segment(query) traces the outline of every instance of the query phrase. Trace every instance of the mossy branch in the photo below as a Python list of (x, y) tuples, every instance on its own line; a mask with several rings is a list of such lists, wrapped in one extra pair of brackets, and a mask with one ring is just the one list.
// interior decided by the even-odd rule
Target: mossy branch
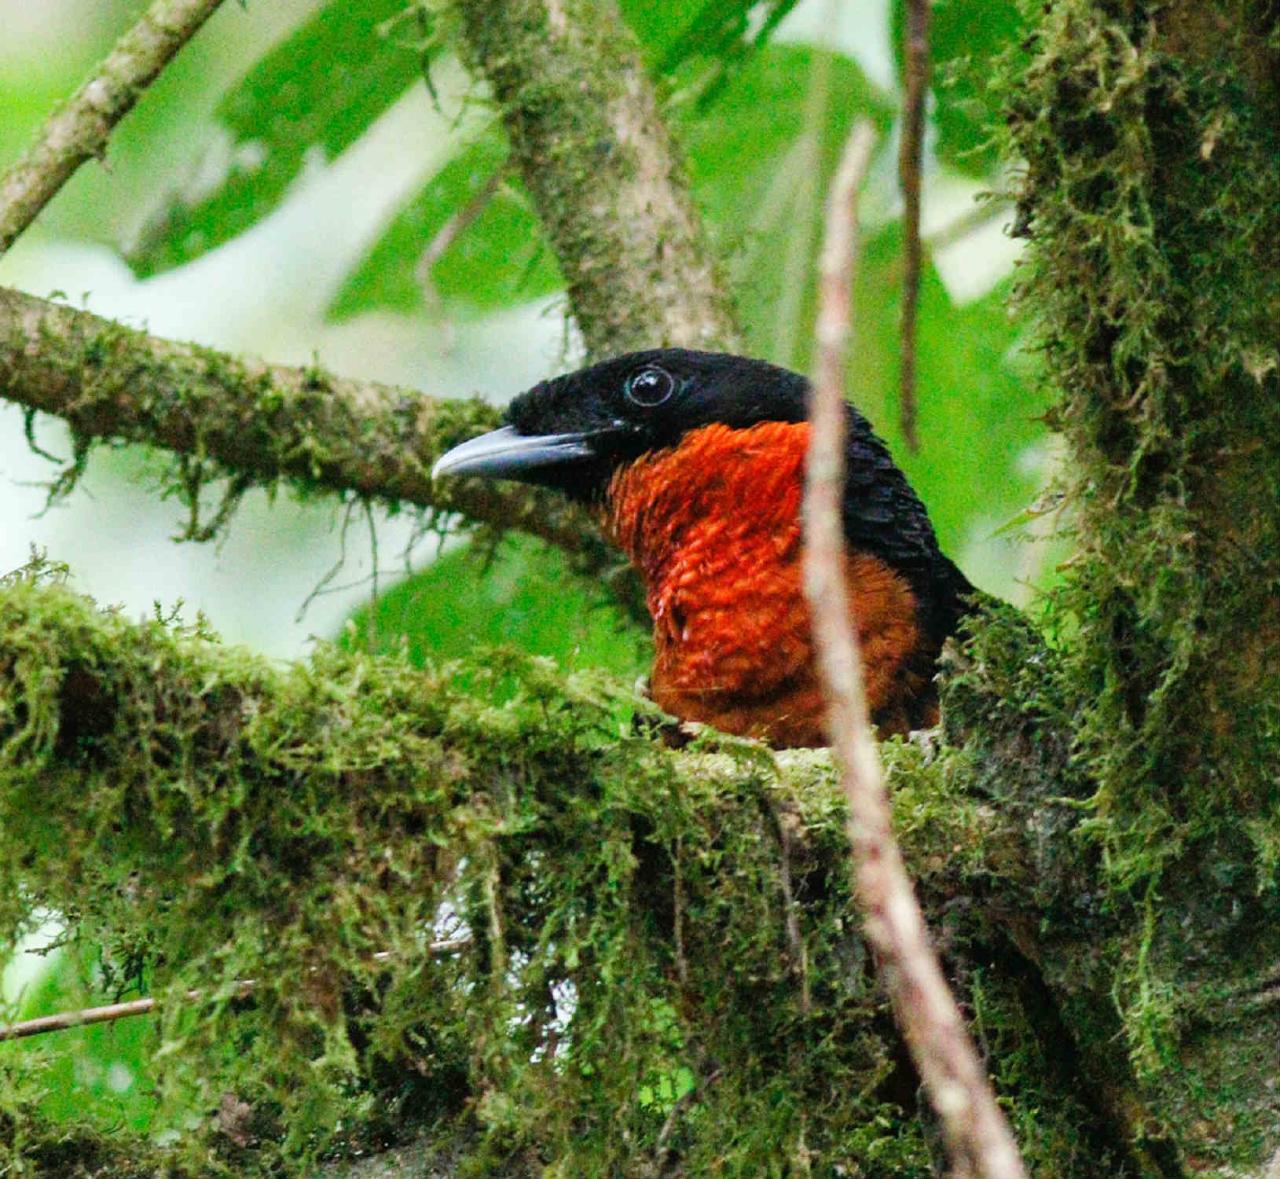
[(740, 339), (721, 275), (691, 199), (674, 145), (665, 127), (634, 36), (621, 17), (613, 0), (458, 0), (467, 63), (490, 82), (512, 144), (512, 153), (567, 282), (570, 305), (590, 353), (599, 357), (657, 345), (733, 350)]
[(179, 50), (195, 35), (220, 4), (222, 0), (155, 0), (132, 29), (119, 40), (112, 52), (68, 102), (49, 117), (31, 148), (0, 178), (0, 256), (7, 250), (85, 160), (103, 155), (110, 133)]
[[(1017, 72), (1006, 79), (1012, 145), (1022, 160), (1019, 221), (1031, 240), (1021, 297), (1039, 322), (1048, 376), (1063, 393), (1053, 416), (1071, 451), (1064, 488), (1075, 510), (1079, 547), (1054, 606), (1070, 639), (1067, 664), (1078, 764), (1097, 784), (1091, 819), (1082, 830), (1100, 853), (1101, 885), (1110, 906), (1134, 913), (1135, 935), (1115, 958), (1114, 1001), (1162, 1137), (1202, 1172), (1258, 1174), (1280, 1139), (1280, 1097), (1259, 1079), (1276, 1071), (1276, 1018), (1242, 997), (1263, 992), (1277, 957), (1277, 776), (1280, 753), (1280, 205), (1280, 12), (1270, 0), (1230, 0), (1226, 3), (1067, 0), (1043, 8)], [(1211, 1015), (1197, 1009), (1215, 990), (1224, 1006)]]
[(431, 464), (449, 447), (496, 424), (499, 411), (479, 400), (435, 399), (416, 390), (338, 377), (317, 365), (298, 368), (239, 358), (197, 345), (164, 340), (85, 312), (12, 290), (0, 289), (0, 395), (26, 408), (66, 419), (80, 449), (97, 440), (124, 440), (163, 448), (213, 465), (208, 476), (226, 475), (242, 486), (274, 486), (283, 480), (303, 489), (322, 489), (457, 514), (473, 522), (525, 531), (575, 555), (590, 568), (615, 563), (588, 516), (556, 497), (518, 486), (455, 479), (432, 483)]
[[(7, 942), (44, 910), (73, 914), (73, 936), (103, 947), (111, 988), (126, 992), (144, 979), (159, 1011), (156, 1084), (192, 1158), (231, 1160), (252, 1175), (317, 1148), (357, 1151), (429, 1132), (485, 1171), (530, 1157), (559, 1160), (569, 1174), (642, 1173), (655, 1159), (696, 1175), (718, 1160), (753, 1175), (797, 1151), (834, 1166), (917, 1174), (928, 1162), (909, 1077), (857, 935), (840, 796), (825, 752), (778, 758), (757, 745), (723, 738), (675, 753), (635, 729), (631, 714), (651, 707), (601, 677), (564, 677), (537, 659), (501, 655), (435, 670), (323, 648), (310, 665), (282, 669), (191, 632), (99, 612), (64, 588), (24, 578), (0, 589), (0, 927)], [(1078, 1141), (1058, 1159), (1055, 1174), (1093, 1179), (1090, 1112), (1060, 1079), (1040, 1082), (1017, 1061), (1039, 1052), (1041, 1016), (1004, 982), (1001, 924), (1039, 888), (1023, 836), (1028, 813), (985, 806), (952, 756), (929, 764), (914, 746), (885, 746), (903, 845), (962, 983), (982, 963), (984, 1019), (1000, 1019), (1005, 1090), (1032, 1143)], [(39, 1083), (38, 1062), (17, 1042), (0, 1049), (0, 1089)], [(427, 953), (445, 912), (473, 935), (455, 954)], [(997, 894), (998, 922), (955, 899)], [(56, 1146), (40, 1137), (23, 1147), (29, 1159)], [(219, 1117), (228, 1092), (243, 1116)]]

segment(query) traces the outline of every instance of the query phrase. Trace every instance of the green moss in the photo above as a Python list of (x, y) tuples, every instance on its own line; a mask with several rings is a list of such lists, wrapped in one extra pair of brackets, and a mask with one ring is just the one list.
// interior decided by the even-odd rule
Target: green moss
[(1054, 416), (1077, 455), (1068, 492), (1079, 516), (1081, 551), (1059, 607), (1076, 625), (1072, 647), (1084, 750), (1099, 785), (1100, 836), (1113, 879), (1141, 890), (1223, 823), (1257, 813), (1280, 742), (1280, 670), (1275, 589), (1280, 580), (1280, 410), (1275, 325), (1280, 319), (1280, 212), (1273, 197), (1280, 122), (1274, 88), (1251, 88), (1249, 69), (1268, 21), (1264, 6), (1242, 5), (1229, 35), (1193, 36), (1192, 5), (1060, 4), (1042, 21), (1012, 107), (1013, 146), (1029, 161), (1020, 197), (1034, 255), (1021, 297), (1039, 318), (1051, 378), (1065, 393)]
[[(481, 1156), (500, 1158), (536, 1142), (571, 1171), (620, 1163), (653, 1146), (671, 1110), (663, 1080), (687, 1072), (708, 1087), (691, 1125), (671, 1132), (682, 1149), (728, 1155), (744, 1175), (801, 1133), (802, 1091), (829, 1070), (857, 1075), (860, 1092), (885, 1068), (885, 1050), (865, 1022), (878, 1003), (866, 979), (834, 983), (834, 1007), (818, 1022), (799, 1013), (776, 875), (778, 847), (760, 807), (738, 805), (741, 793), (768, 790), (767, 759), (722, 750), (681, 771), (674, 754), (618, 730), (615, 686), (590, 676), (565, 682), (547, 665), (513, 657), (435, 672), (325, 649), (310, 667), (284, 671), (191, 634), (96, 613), (64, 589), (18, 582), (0, 598), (0, 818), (5, 930), (18, 929), (38, 906), (77, 916), (77, 937), (131, 950), (140, 983), (163, 1001), (155, 1080), (163, 1110), (208, 1115), (198, 1149), (220, 1148), (214, 1111), (229, 1091), (286, 1131), (278, 1150), (296, 1161), (332, 1141), (336, 1125), (411, 1128), (450, 1119), (483, 1129)], [(849, 1128), (888, 1118), (896, 1139), (909, 1131), (871, 1092), (808, 1130), (812, 1148), (852, 1159)], [(445, 901), (465, 917), (473, 941), (457, 951), (426, 948)], [(671, 953), (675, 862), (682, 873), (680, 917), (691, 952), (683, 983)], [(842, 877), (811, 914), (813, 939), (849, 904)], [(713, 1113), (723, 1105), (757, 1110), (725, 1121)], [(252, 997), (239, 999), (236, 979), (254, 978)], [(734, 1081), (711, 1081), (714, 1058)], [(573, 993), (573, 1017), (551, 1015)], [(725, 1141), (722, 1129), (735, 1123), (742, 1139)]]
[(68, 422), (73, 438), (73, 460), (51, 485), (53, 497), (67, 495), (81, 476), (94, 445), (136, 443), (156, 448), (155, 478), (159, 495), (174, 498), (185, 510), (184, 539), (206, 539), (223, 532), (242, 493), (255, 486), (273, 493), (283, 485), (300, 496), (334, 492), (351, 503), (381, 502), (394, 511), (409, 506), (424, 513), (428, 527), (456, 514), (496, 529), (515, 528), (547, 540), (570, 553), (576, 567), (596, 573), (617, 565), (584, 512), (548, 492), (463, 479), (432, 482), (431, 465), (448, 448), (497, 424), (500, 411), (479, 399), (431, 399), (416, 391), (343, 379), (312, 365), (300, 370), (242, 360), (199, 346), (162, 341), (93, 315), (6, 290), (0, 294), (0, 381), (28, 410), (55, 413)]
[(1020, 226), (1032, 241), (1020, 299), (1038, 321), (1048, 380), (1061, 392), (1052, 419), (1072, 448), (1063, 490), (1074, 512), (1078, 547), (1065, 586), (1049, 606), (1050, 626), (1064, 636), (1055, 707), (1066, 726), (1073, 795), (1088, 798), (1063, 863), (1096, 864), (1097, 912), (1085, 970), (1046, 955), (1048, 974), (1114, 1005), (1138, 1085), (1125, 1101), (1142, 1107), (1129, 1121), (1167, 1166), (1257, 1170), (1280, 1127), (1280, 1107), (1266, 1080), (1274, 1071), (1275, 1019), (1259, 1014), (1250, 1030), (1206, 1032), (1200, 1005), (1208, 989), (1245, 994), (1280, 956), (1274, 898), (1275, 768), (1280, 758), (1280, 366), (1275, 329), (1280, 317), (1280, 208), (1274, 196), (1280, 145), (1280, 90), (1275, 83), (1275, 7), (1246, 0), (1223, 6), (1072, 0), (1035, 11), (1033, 33), (1008, 77), (1010, 148), (1026, 165), (1019, 183)]
[[(73, 937), (119, 964), (113, 985), (158, 996), (155, 1128), (174, 1127), (163, 1165), (184, 1169), (292, 1170), (318, 1153), (377, 1147), (424, 1133), (449, 1144), (463, 1173), (485, 1174), (535, 1158), (554, 1174), (643, 1174), (674, 1158), (689, 1172), (750, 1176), (794, 1169), (924, 1177), (931, 1157), (916, 1116), (916, 1088), (877, 986), (851, 903), (842, 802), (825, 752), (775, 756), (754, 743), (708, 735), (686, 752), (672, 752), (634, 728), (629, 713), (653, 709), (598, 673), (565, 677), (545, 662), (508, 654), (434, 668), (325, 648), (306, 666), (282, 669), (161, 620), (136, 625), (30, 574), (0, 588), (0, 940), (7, 941), (41, 909), (67, 914)], [(987, 797), (968, 791), (964, 759), (894, 743), (884, 746), (904, 841), (961, 982), (981, 981), (981, 1010), (1021, 1123), (1048, 1152), (1080, 1137), (1081, 1108), (1060, 1077), (1036, 1084), (1032, 1063), (1044, 1054), (1043, 1012), (970, 965), (1008, 960), (1007, 944), (979, 907), (953, 901), (1025, 872), (1012, 831)], [(2, 1106), (27, 1129), (9, 1149), (32, 1162), (51, 1155), (55, 1132), (6, 1098)], [(1128, 1172), (1097, 1169), (1082, 1146), (1054, 1173), (1081, 1177)], [(432, 949), (446, 911), (466, 925), (464, 944)], [(0, 1058), (20, 1071), (31, 1048), (0, 1044)], [(248, 1108), (228, 1129), (225, 1094)]]

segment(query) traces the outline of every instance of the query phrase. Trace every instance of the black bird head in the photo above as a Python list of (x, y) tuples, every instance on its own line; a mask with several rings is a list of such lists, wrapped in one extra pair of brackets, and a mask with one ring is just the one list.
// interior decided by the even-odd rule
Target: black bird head
[(767, 421), (799, 422), (805, 420), (808, 380), (798, 374), (763, 361), (733, 355), (670, 348), (626, 354), (537, 385), (513, 399), (505, 415), (507, 426), (453, 448), (436, 463), (433, 474), (479, 475), (548, 485), (575, 499), (591, 501), (600, 498), (614, 469), (646, 452), (676, 444), (685, 432), (714, 423), (741, 428)]

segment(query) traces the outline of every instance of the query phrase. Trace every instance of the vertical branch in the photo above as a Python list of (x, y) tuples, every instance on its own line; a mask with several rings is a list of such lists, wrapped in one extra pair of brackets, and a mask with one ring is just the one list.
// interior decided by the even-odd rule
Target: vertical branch
[(134, 27), (119, 40), (108, 57), (67, 103), (48, 118), (37, 139), (27, 152), (0, 178), (0, 256), (6, 251), (85, 160), (102, 155), (112, 130), (175, 55), (193, 37), (218, 6), (221, 0), (155, 0)]
[(921, 221), (921, 167), (925, 109), (929, 70), (928, 24), (930, 0), (906, 0), (906, 27), (904, 61), (905, 88), (903, 122), (899, 156), (899, 176), (904, 205), (904, 267), (901, 321), (900, 424), (906, 444), (913, 452), (919, 447), (916, 420), (916, 345), (919, 290), (922, 265)]
[(890, 805), (868, 713), (857, 634), (850, 624), (849, 596), (843, 575), (844, 543), (841, 508), (844, 474), (845, 411), (842, 377), (851, 330), (851, 301), (858, 237), (855, 204), (873, 149), (873, 128), (864, 121), (854, 128), (831, 189), (821, 266), (817, 334), (817, 355), (805, 493), (805, 584), (812, 614), (817, 663), (828, 705), (828, 726), (847, 799), (856, 893), (864, 915), (866, 932), (904, 1037), (940, 1122), (956, 1179), (1026, 1179), (1023, 1164), (941, 969), (892, 830)]

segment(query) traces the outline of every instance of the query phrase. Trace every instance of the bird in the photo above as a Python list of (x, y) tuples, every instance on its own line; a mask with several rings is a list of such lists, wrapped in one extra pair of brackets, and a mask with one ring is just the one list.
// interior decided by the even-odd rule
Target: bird
[[(535, 385), (509, 402), (502, 427), (452, 448), (435, 462), (432, 474), (518, 480), (552, 489), (594, 510), (607, 538), (625, 553), (642, 580), (655, 640), (649, 695), (667, 714), (782, 748), (826, 746), (824, 695), (817, 673), (803, 580), (801, 510), (809, 433), (806, 377), (762, 360), (727, 353), (661, 348), (623, 354)], [(936, 665), (942, 646), (970, 609), (974, 586), (941, 550), (925, 507), (864, 415), (847, 404), (846, 469), (842, 506), (851, 617), (860, 641), (869, 712), (881, 738), (932, 727), (938, 720)]]

